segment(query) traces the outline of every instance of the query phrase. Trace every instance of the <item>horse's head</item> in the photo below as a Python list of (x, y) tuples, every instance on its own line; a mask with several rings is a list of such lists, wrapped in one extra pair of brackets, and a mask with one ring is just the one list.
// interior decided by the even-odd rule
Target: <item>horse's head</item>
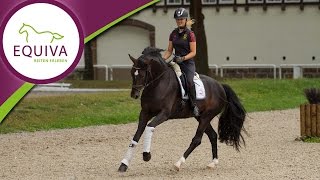
[(26, 24), (24, 22), (19, 31), (20, 35), (21, 34), (28, 31), (26, 29)]
[(148, 71), (148, 66), (147, 64), (143, 62), (142, 58), (140, 57), (137, 59), (134, 58), (129, 54), (130, 59), (132, 60), (133, 64), (131, 71), (132, 83), (131, 97), (135, 99), (138, 99), (140, 95), (140, 91), (143, 89), (146, 84), (147, 79), (146, 78)]
[(144, 50), (141, 56), (137, 59), (133, 58), (129, 53), (129, 56), (133, 64), (131, 71), (132, 80), (132, 84), (131, 97), (136, 99), (139, 98), (141, 90), (156, 78), (157, 75), (162, 72), (164, 68), (168, 68), (167, 64), (165, 62), (162, 58), (160, 52), (164, 50), (149, 47), (145, 49)]

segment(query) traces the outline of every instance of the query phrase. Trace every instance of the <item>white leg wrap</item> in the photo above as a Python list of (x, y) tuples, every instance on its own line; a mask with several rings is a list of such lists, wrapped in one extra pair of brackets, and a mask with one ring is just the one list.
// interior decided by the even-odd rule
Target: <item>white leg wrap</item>
[(144, 143), (143, 148), (143, 152), (150, 152), (151, 144), (151, 143), (153, 132), (155, 128), (153, 127), (151, 127), (147, 126), (145, 130)]
[(219, 162), (219, 160), (215, 158), (214, 157), (213, 162), (217, 165)]
[(124, 159), (120, 162), (122, 163), (128, 166), (129, 166), (129, 164), (131, 161), (133, 157), (136, 145), (138, 144), (136, 141), (132, 140), (126, 153)]
[(186, 163), (184, 162), (186, 161), (184, 157), (182, 156), (174, 165), (177, 171), (179, 171), (182, 163)]
[(214, 160), (209, 164), (208, 163), (207, 167), (212, 169), (216, 167), (215, 166), (219, 163), (218, 159), (214, 158), (216, 159), (212, 159)]

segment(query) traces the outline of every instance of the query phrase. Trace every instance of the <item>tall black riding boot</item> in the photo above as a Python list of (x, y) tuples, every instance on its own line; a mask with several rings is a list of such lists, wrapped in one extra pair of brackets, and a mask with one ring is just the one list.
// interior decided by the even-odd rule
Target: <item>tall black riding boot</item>
[(189, 89), (189, 95), (191, 107), (193, 109), (193, 113), (195, 117), (198, 117), (199, 115), (199, 108), (197, 107), (196, 100), (196, 94), (195, 85), (194, 85), (190, 88)]

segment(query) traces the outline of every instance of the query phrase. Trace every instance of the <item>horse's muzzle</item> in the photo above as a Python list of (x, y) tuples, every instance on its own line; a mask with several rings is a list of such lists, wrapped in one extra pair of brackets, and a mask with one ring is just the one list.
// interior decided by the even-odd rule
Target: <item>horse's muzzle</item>
[(131, 92), (131, 97), (135, 99), (138, 99), (140, 95), (140, 90), (132, 89)]

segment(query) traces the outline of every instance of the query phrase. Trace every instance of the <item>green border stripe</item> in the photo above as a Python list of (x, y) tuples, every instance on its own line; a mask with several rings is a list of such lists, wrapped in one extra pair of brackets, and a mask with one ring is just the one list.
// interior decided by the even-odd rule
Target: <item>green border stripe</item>
[(113, 26), (123, 20), (134, 14), (139, 11), (147, 7), (160, 1), (161, 0), (153, 0), (153, 1), (148, 3), (143, 6), (139, 7), (139, 8), (132, 11), (126, 14), (112, 22), (98, 30), (87, 37), (86, 37), (84, 42), (86, 43), (94, 38), (109, 28)]
[(8, 114), (12, 109), (27, 93), (34, 85), (35, 84), (25, 83), (22, 86), (10, 96), (0, 107), (0, 124), (2, 121)]

